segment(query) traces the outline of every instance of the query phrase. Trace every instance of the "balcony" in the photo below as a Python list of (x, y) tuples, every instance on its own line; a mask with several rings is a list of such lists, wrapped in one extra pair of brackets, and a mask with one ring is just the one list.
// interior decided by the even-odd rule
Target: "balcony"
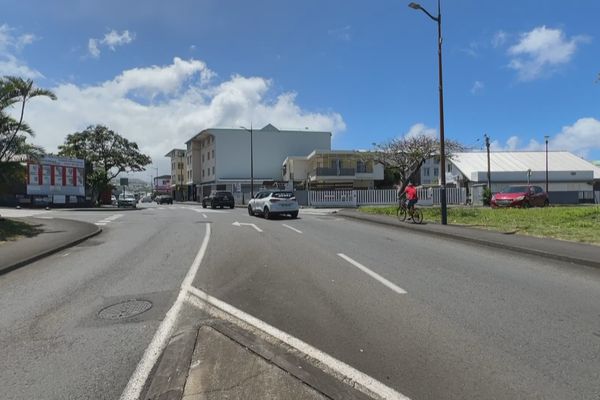
[(314, 176), (354, 176), (356, 172), (354, 168), (337, 168), (319, 167), (315, 168), (317, 169), (313, 169), (312, 174)]

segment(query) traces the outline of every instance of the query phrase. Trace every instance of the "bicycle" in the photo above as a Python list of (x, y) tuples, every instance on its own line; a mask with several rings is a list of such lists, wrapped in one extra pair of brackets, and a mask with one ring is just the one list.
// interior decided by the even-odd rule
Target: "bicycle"
[(421, 224), (423, 220), (423, 215), (422, 211), (418, 208), (413, 206), (412, 210), (408, 209), (404, 198), (400, 198), (399, 203), (397, 210), (397, 217), (400, 222), (404, 222), (409, 215), (413, 223)]

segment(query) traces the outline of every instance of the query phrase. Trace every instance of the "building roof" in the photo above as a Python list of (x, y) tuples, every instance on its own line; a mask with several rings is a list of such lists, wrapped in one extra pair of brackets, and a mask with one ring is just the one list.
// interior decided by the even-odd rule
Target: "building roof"
[[(530, 169), (533, 171), (546, 171), (546, 151), (524, 151), (520, 152), (512, 151), (492, 151), (490, 154), (490, 170), (493, 172), (509, 172), (526, 171)], [(600, 168), (585, 160), (567, 151), (548, 151), (548, 171), (593, 171), (594, 175), (594, 179), (600, 179)], [(451, 162), (466, 176), (470, 176), (474, 173), (483, 171), (487, 171), (487, 152), (462, 152), (452, 154)]]
[[(186, 144), (199, 137), (204, 134), (216, 134), (229, 133), (246, 132), (250, 129), (240, 128), (207, 128), (197, 133), (193, 137), (186, 141)], [(270, 123), (262, 128), (257, 128), (253, 129), (253, 133), (264, 132), (283, 132), (281, 133), (289, 132), (300, 133), (298, 132), (307, 133), (328, 133), (331, 137), (331, 132), (327, 131), (314, 131), (307, 128), (303, 129), (291, 130), (285, 130), (279, 129)]]
[(169, 157), (173, 156), (175, 152), (184, 152), (184, 154), (186, 150), (184, 149), (179, 149), (175, 148), (171, 150), (165, 155), (165, 157)]

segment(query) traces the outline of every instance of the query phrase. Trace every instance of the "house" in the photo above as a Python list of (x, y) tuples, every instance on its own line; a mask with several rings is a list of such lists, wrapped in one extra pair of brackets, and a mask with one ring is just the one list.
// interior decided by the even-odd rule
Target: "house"
[(153, 187), (154, 193), (159, 194), (171, 194), (171, 175), (163, 175), (155, 177), (154, 176), (153, 183)]
[(188, 197), (187, 181), (184, 174), (187, 170), (186, 157), (186, 150), (182, 149), (173, 149), (164, 156), (171, 158), (171, 195), (174, 200), (181, 201), (186, 201)]
[[(585, 160), (567, 151), (551, 151), (547, 153), (543, 151), (498, 151), (490, 153), (490, 179), (492, 192), (497, 192), (510, 185), (525, 184), (534, 184), (546, 189), (546, 171), (548, 175), (548, 191), (551, 203), (576, 203), (582, 201), (593, 201), (594, 195), (594, 186), (600, 182), (600, 168)], [(447, 161), (446, 186), (466, 187), (469, 192), (473, 193), (474, 188), (487, 186), (488, 177), (487, 152), (460, 152), (452, 155)], [(439, 171), (439, 162), (434, 159), (426, 162), (421, 168), (420, 177), (423, 184), (432, 179), (427, 173), (427, 167), (435, 179), (431, 184), (437, 184)], [(546, 154), (548, 161), (546, 170)]]
[[(188, 189), (188, 200), (199, 200), (214, 190), (223, 190), (246, 193), (259, 190), (267, 182), (277, 182), (282, 180), (281, 164), (291, 154), (308, 154), (315, 149), (330, 150), (331, 132), (303, 130), (281, 130), (269, 124), (258, 130), (210, 128), (201, 131), (186, 142), (185, 161), (186, 172), (185, 183)], [(250, 188), (252, 175), (254, 179), (254, 188)], [(253, 163), (251, 167), (251, 151)]]
[(345, 150), (314, 150), (306, 156), (294, 156), (288, 157), (284, 160), (282, 168), (283, 181), (293, 183), (295, 187), (301, 185), (306, 189), (325, 189), (329, 190), (338, 189), (373, 189), (375, 180), (384, 180), (384, 165), (373, 161), (368, 152)]

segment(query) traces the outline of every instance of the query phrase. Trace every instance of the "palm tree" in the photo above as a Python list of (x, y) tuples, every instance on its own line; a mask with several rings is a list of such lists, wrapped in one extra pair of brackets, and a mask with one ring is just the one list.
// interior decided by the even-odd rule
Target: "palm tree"
[[(0, 149), (0, 162), (4, 160), (14, 147), (13, 144), (15, 139), (20, 131), (31, 133), (30, 129), (26, 128), (23, 122), (25, 107), (26, 103), (33, 97), (43, 96), (48, 97), (53, 100), (56, 100), (56, 95), (50, 90), (34, 87), (32, 79), (24, 79), (19, 77), (7, 76), (0, 80), (0, 135), (5, 136)], [(21, 110), (19, 120), (15, 120), (4, 113), (5, 109), (17, 103), (21, 103)]]

